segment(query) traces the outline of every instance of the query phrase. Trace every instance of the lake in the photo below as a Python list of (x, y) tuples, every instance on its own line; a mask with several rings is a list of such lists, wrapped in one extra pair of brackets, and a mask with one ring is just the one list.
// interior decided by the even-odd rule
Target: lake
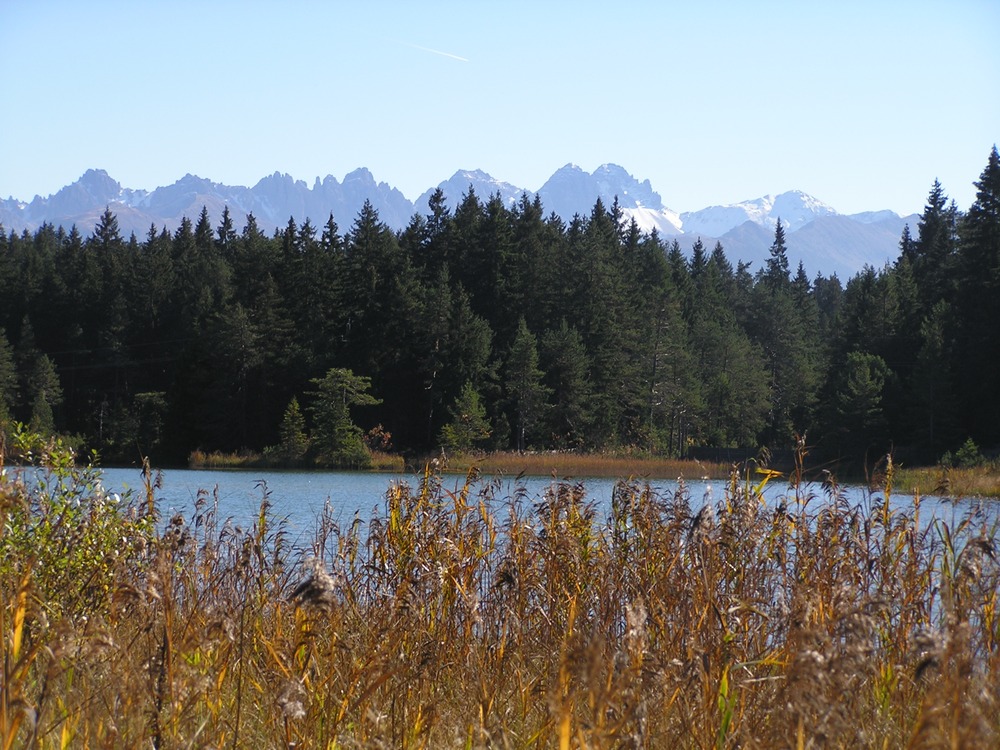
[[(231, 518), (234, 524), (249, 526), (255, 519), (266, 487), (275, 516), (286, 519), (292, 541), (309, 539), (319, 515), (328, 501), (335, 520), (348, 520), (357, 513), (366, 521), (374, 509), (383, 507), (384, 496), (391, 484), (404, 482), (415, 489), (420, 485), (421, 475), (359, 472), (254, 470), (204, 470), (170, 469), (162, 471), (162, 487), (155, 492), (162, 518), (168, 518), (177, 512), (190, 519), (200, 491), (217, 500), (220, 520)], [(519, 495), (527, 503), (539, 500), (554, 481), (552, 477), (533, 476), (520, 478), (484, 476), (479, 483), (497, 482), (494, 498), (500, 502)], [(938, 497), (922, 497), (920, 524), (934, 516), (950, 521), (978, 508), (981, 501), (973, 500), (954, 501)], [(143, 494), (142, 478), (138, 469), (103, 469), (103, 485), (112, 492)], [(616, 480), (611, 478), (572, 478), (572, 483), (582, 482), (589, 498), (600, 511), (609, 508)], [(723, 498), (726, 482), (719, 480), (691, 480), (687, 482), (693, 508), (698, 508), (709, 497), (714, 503)], [(850, 505), (864, 505), (882, 496), (858, 485), (846, 485), (842, 488)], [(775, 479), (766, 489), (765, 496), (769, 503), (776, 504), (795, 495), (787, 484)], [(678, 489), (678, 480), (652, 479), (648, 482), (659, 495), (670, 496)], [(465, 475), (443, 475), (442, 483), (444, 490), (458, 490), (464, 483)], [(912, 511), (913, 495), (893, 494), (891, 503), (895, 508)], [(981, 503), (985, 513), (995, 520), (1000, 514), (1000, 503), (987, 499)], [(817, 485), (808, 488), (805, 494), (814, 493), (817, 504), (824, 500), (822, 489)]]

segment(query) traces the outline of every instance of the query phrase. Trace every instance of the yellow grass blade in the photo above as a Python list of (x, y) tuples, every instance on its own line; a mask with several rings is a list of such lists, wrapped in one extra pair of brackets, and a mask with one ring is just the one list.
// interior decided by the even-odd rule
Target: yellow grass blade
[(20, 655), (23, 638), (23, 632), (27, 606), (28, 584), (30, 576), (30, 569), (22, 579), (17, 596), (14, 614), (14, 628), (12, 646), (12, 661), (16, 663)]
[(571, 720), (569, 711), (567, 709), (563, 714), (559, 729), (559, 744), (560, 750), (569, 750), (570, 746), (571, 730)]

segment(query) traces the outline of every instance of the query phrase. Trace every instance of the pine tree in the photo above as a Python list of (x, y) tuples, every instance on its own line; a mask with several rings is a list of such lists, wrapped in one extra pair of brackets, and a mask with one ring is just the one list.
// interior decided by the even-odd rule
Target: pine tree
[(216, 231), (216, 246), (220, 254), (229, 262), (231, 262), (236, 242), (238, 236), (236, 231), (234, 225), (228, 205), (224, 206), (220, 223)]
[(737, 290), (735, 278), (723, 252), (713, 253), (698, 276), (693, 278), (692, 296), (698, 302), (690, 306), (687, 318), (692, 373), (685, 411), (689, 423), (688, 434), (691, 441), (697, 444), (725, 447), (757, 448), (759, 434), (764, 429), (770, 404), (767, 373), (762, 356), (751, 344), (736, 316), (735, 297)]
[(344, 337), (348, 358), (355, 370), (376, 373), (379, 378), (387, 375), (408, 350), (410, 323), (416, 316), (416, 282), (407, 256), (400, 248), (394, 233), (381, 221), (375, 208), (366, 201), (345, 240), (345, 252), (343, 297), (339, 302), (345, 317), (345, 329), (339, 333)]
[(831, 404), (835, 413), (834, 421), (839, 427), (836, 442), (843, 454), (857, 458), (862, 457), (872, 450), (879, 455), (887, 449), (887, 424), (882, 405), (884, 390), (892, 373), (882, 358), (873, 354), (862, 352), (850, 352), (838, 373), (838, 386)]
[(577, 327), (584, 339), (590, 358), (593, 389), (593, 435), (589, 441), (600, 446), (641, 440), (641, 423), (646, 412), (647, 394), (642, 364), (638, 308), (632, 304), (629, 289), (630, 278), (621, 245), (619, 227), (598, 198), (578, 242), (570, 245), (572, 262), (579, 268), (575, 297), (576, 321), (567, 314), (567, 320)]
[[(542, 203), (537, 194), (532, 200), (524, 192), (512, 211), (513, 236), (511, 254), (507, 267), (511, 276), (505, 280), (505, 292), (508, 296), (506, 309), (512, 320), (523, 313), (530, 328), (537, 330), (549, 327), (555, 318), (549, 317), (553, 312), (551, 304), (553, 290), (547, 287), (555, 273), (559, 272), (556, 258), (559, 242), (556, 235), (544, 220)], [(511, 325), (506, 332), (514, 331)]]
[(556, 448), (580, 448), (584, 446), (589, 430), (592, 391), (589, 379), (589, 362), (582, 338), (577, 330), (568, 326), (564, 319), (558, 329), (548, 331), (541, 337), (540, 348), (541, 366), (545, 374), (543, 382), (551, 394), (549, 407), (546, 412), (547, 432)]
[(452, 214), (446, 203), (442, 188), (438, 187), (432, 193), (428, 201), (429, 213), (423, 223), (421, 234), (424, 234), (419, 244), (421, 253), (412, 257), (416, 266), (423, 269), (427, 277), (433, 277), (444, 268), (450, 269), (454, 259), (453, 254), (454, 230)]
[(423, 413), (422, 402), (416, 391), (419, 381), (413, 375), (418, 365), (418, 333), (415, 329), (420, 316), (420, 282), (407, 253), (400, 245), (396, 234), (379, 219), (377, 211), (366, 201), (345, 239), (342, 296), (337, 302), (339, 320), (343, 320), (343, 328), (335, 333), (342, 342), (341, 355), (334, 361), (357, 372), (370, 372), (374, 388), (386, 402), (397, 406), (375, 411), (375, 421), (380, 422), (394, 435), (426, 434), (414, 428), (415, 414)]
[(789, 281), (790, 269), (787, 253), (787, 249), (784, 229), (779, 217), (776, 224), (774, 239), (769, 251), (769, 257), (763, 270), (762, 280), (773, 290), (783, 289)]
[(183, 216), (180, 227), (175, 231), (172, 252), (173, 267), (176, 274), (176, 313), (180, 330), (186, 334), (198, 333), (204, 330), (213, 314), (222, 308), (230, 297), (230, 281), (229, 268), (215, 248), (211, 226), (208, 222), (207, 210), (203, 209), (196, 230), (188, 218)]
[(415, 368), (408, 378), (418, 389), (408, 401), (411, 426), (406, 432), (410, 439), (426, 447), (432, 445), (445, 416), (445, 406), (454, 402), (466, 381), (481, 393), (488, 374), (488, 363), (491, 351), (492, 333), (487, 323), (472, 311), (468, 296), (460, 285), (453, 285), (447, 268), (442, 267), (433, 283), (419, 286), (417, 290), (418, 302), (411, 340)]
[(707, 265), (708, 259), (707, 253), (700, 237), (692, 244), (690, 264), (689, 262), (690, 275), (693, 281), (697, 282), (698, 278), (704, 273)]
[(46, 354), (40, 354), (34, 360), (25, 380), (25, 392), (30, 400), (31, 410), (30, 427), (33, 432), (46, 436), (54, 434), (56, 428), (53, 409), (62, 403), (63, 395), (58, 375), (53, 362)]
[(18, 379), (13, 350), (10, 345), (4, 329), (0, 327), (0, 431), (1, 433), (6, 422), (12, 417), (14, 408), (18, 401)]
[(119, 226), (117, 218), (108, 206), (107, 207), (95, 226), (93, 237), (93, 241), (100, 250), (107, 252), (118, 248), (122, 243)]
[(992, 379), (982, 375), (1000, 371), (1000, 251), (1000, 155), (994, 145), (979, 180), (975, 184), (977, 190), (976, 199), (961, 222), (958, 261), (958, 292), (956, 296), (958, 353), (956, 358), (962, 362), (958, 390), (962, 395), (962, 413), (970, 434), (981, 444), (993, 444), (1000, 440), (1000, 395)]
[[(695, 288), (685, 269), (680, 269), (693, 292), (683, 301), (674, 283), (675, 273), (666, 249), (655, 231), (636, 240), (630, 227), (625, 248), (625, 320), (634, 333), (629, 337), (636, 361), (635, 373), (639, 386), (634, 404), (622, 403), (631, 415), (621, 423), (626, 426), (630, 420), (635, 425), (630, 432), (623, 431), (622, 436), (631, 443), (643, 446), (651, 452), (672, 451), (671, 416), (677, 409), (690, 409), (697, 396), (693, 387), (694, 369), (689, 353), (686, 321), (684, 315), (693, 311), (693, 307), (682, 308), (683, 302), (694, 300)], [(699, 283), (706, 277), (708, 261), (702, 258), (698, 277)]]
[(312, 400), (310, 411), (312, 418), (312, 451), (318, 465), (347, 468), (367, 468), (371, 463), (371, 456), (363, 440), (363, 431), (351, 420), (350, 409), (357, 406), (373, 406), (379, 404), (380, 400), (371, 395), (371, 380), (367, 377), (355, 375), (351, 370), (340, 368), (331, 368), (323, 378), (315, 378), (310, 381), (317, 389), (308, 393)]
[(927, 203), (918, 224), (918, 232), (912, 266), (921, 304), (920, 314), (924, 315), (941, 299), (952, 300), (957, 244), (957, 232), (958, 212), (953, 201), (949, 206), (948, 199), (940, 182), (935, 180), (930, 191)]
[(476, 244), (478, 252), (466, 257), (470, 259), (478, 256), (478, 271), (475, 275), (476, 286), (463, 282), (473, 302), (473, 307), (490, 325), (501, 345), (505, 345), (515, 336), (515, 322), (519, 316), (525, 314), (522, 277), (523, 267), (515, 238), (514, 217), (506, 207), (500, 195), (496, 192), (483, 207), (479, 238)]
[(912, 237), (909, 225), (908, 223), (904, 225), (899, 244), (900, 251), (899, 260), (905, 259), (912, 264), (915, 260), (917, 256), (917, 245)]
[(843, 300), (843, 288), (838, 275), (834, 274), (828, 278), (819, 274), (813, 283), (813, 291), (812, 295), (818, 309), (818, 328), (817, 332), (819, 340), (828, 342), (828, 346), (832, 345), (836, 326)]
[(479, 394), (470, 381), (466, 382), (454, 403), (449, 410), (450, 420), (441, 430), (440, 442), (447, 451), (455, 453), (466, 453), (480, 445), (490, 437), (491, 432), (485, 409), (482, 404)]
[(260, 421), (256, 414), (264, 402), (259, 387), (261, 367), (264, 361), (263, 341), (247, 310), (238, 304), (219, 312), (210, 323), (206, 336), (211, 343), (212, 361), (209, 385), (205, 390), (205, 399), (201, 419), (213, 430), (214, 443), (226, 449), (236, 449), (251, 446), (251, 437)]
[(297, 398), (293, 396), (284, 412), (279, 430), (279, 444), (276, 451), (280, 460), (285, 464), (298, 465), (305, 457), (311, 445), (306, 431), (305, 418), (302, 412)]
[(806, 432), (811, 425), (820, 382), (820, 362), (815, 342), (816, 324), (805, 319), (798, 308), (796, 296), (808, 295), (808, 281), (802, 273), (798, 292), (790, 279), (784, 231), (779, 219), (767, 266), (759, 273), (753, 296), (754, 309), (750, 328), (754, 342), (762, 349), (769, 376), (769, 401), (771, 409), (765, 439), (770, 445), (789, 446), (796, 435)]
[(208, 212), (207, 207), (203, 205), (194, 231), (196, 244), (200, 252), (204, 255), (212, 255), (215, 248), (212, 229)]
[(511, 405), (516, 450), (521, 451), (525, 450), (536, 426), (544, 416), (545, 405), (549, 391), (542, 381), (543, 374), (538, 365), (537, 341), (522, 317), (519, 322), (517, 332), (507, 359), (505, 383), (508, 401)]
[(954, 444), (961, 436), (956, 428), (957, 402), (953, 378), (954, 342), (950, 334), (952, 327), (952, 308), (945, 300), (940, 300), (919, 327), (920, 344), (916, 354), (912, 378), (912, 396), (908, 400), (909, 407), (913, 411), (911, 433), (913, 443), (922, 448), (924, 457), (935, 461), (949, 446)]
[(155, 341), (165, 338), (160, 332), (165, 320), (175, 282), (170, 235), (164, 230), (158, 233), (154, 224), (150, 230), (139, 252), (133, 258), (130, 280), (132, 285), (127, 294), (133, 302), (133, 320), (140, 340)]

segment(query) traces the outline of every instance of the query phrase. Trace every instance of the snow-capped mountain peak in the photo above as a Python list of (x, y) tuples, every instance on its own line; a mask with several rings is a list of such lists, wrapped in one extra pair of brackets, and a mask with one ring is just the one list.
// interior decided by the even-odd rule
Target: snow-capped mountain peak
[(576, 165), (568, 164), (553, 174), (538, 192), (546, 208), (567, 219), (577, 214), (583, 216), (589, 215), (599, 197), (606, 207), (610, 207), (616, 198), (626, 220), (634, 219), (641, 230), (648, 232), (655, 229), (662, 235), (680, 235), (680, 220), (678, 214), (665, 207), (659, 194), (654, 191), (648, 179), (641, 182), (617, 164), (604, 164), (589, 174)]
[[(607, 162), (590, 173), (570, 162), (555, 172), (536, 193), (500, 180), (480, 169), (459, 170), (439, 185), (452, 212), (472, 189), (482, 204), (498, 193), (509, 209), (524, 197), (541, 200), (545, 215), (555, 213), (568, 223), (574, 215), (589, 216), (599, 198), (607, 209), (616, 201), (625, 222), (634, 221), (642, 232), (656, 231), (662, 236), (678, 239), (685, 248), (700, 236), (705, 242), (719, 240), (730, 258), (754, 263), (758, 269), (765, 258), (779, 217), (788, 234), (790, 257), (803, 257), (810, 272), (837, 272), (845, 278), (866, 264), (880, 265), (897, 254), (899, 237), (905, 222), (915, 226), (919, 216), (901, 218), (891, 211), (874, 211), (847, 217), (805, 192), (794, 190), (679, 215), (667, 207), (648, 180), (639, 180), (619, 165)], [(308, 219), (320, 225), (332, 214), (342, 230), (347, 230), (367, 200), (376, 208), (382, 221), (394, 230), (404, 229), (416, 213), (427, 215), (431, 188), (414, 203), (386, 182), (378, 182), (366, 167), (348, 173), (341, 182), (329, 175), (309, 185), (277, 170), (251, 187), (227, 186), (189, 173), (175, 183), (150, 191), (125, 189), (102, 169), (88, 170), (79, 180), (46, 198), (36, 196), (29, 204), (12, 198), (0, 201), (0, 225), (7, 231), (33, 230), (44, 222), (68, 227), (75, 224), (84, 233), (91, 231), (107, 205), (117, 215), (122, 232), (144, 236), (152, 226), (175, 229), (183, 216), (193, 220), (205, 208), (215, 222), (227, 206), (236, 223), (251, 212), (264, 232), (285, 226), (291, 216), (299, 225)]]
[(497, 179), (481, 169), (458, 170), (449, 179), (426, 191), (416, 200), (414, 205), (417, 212), (426, 214), (429, 210), (428, 206), (429, 200), (435, 189), (442, 189), (446, 203), (452, 210), (460, 204), (471, 187), (480, 202), (485, 202), (498, 193), (506, 206), (510, 208), (518, 202), (524, 193), (533, 199), (534, 193)]
[(836, 211), (825, 203), (799, 190), (792, 190), (773, 196), (769, 194), (762, 197), (733, 204), (712, 206), (697, 211), (680, 214), (684, 234), (702, 234), (707, 236), (718, 237), (747, 221), (772, 230), (780, 219), (786, 231), (794, 231), (822, 216), (837, 215)]

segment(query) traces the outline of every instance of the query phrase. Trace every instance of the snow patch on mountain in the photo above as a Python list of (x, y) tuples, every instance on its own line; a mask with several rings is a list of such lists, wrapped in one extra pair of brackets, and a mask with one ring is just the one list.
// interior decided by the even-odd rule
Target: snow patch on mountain
[(822, 216), (838, 215), (834, 209), (821, 201), (801, 191), (793, 190), (774, 196), (768, 195), (734, 204), (713, 206), (693, 212), (682, 213), (680, 217), (683, 231), (687, 234), (699, 234), (718, 237), (748, 221), (773, 230), (780, 219), (786, 231), (793, 232)]
[(441, 189), (447, 206), (453, 211), (465, 199), (471, 187), (480, 203), (484, 203), (498, 193), (508, 210), (519, 202), (522, 196), (526, 194), (531, 201), (534, 197), (534, 193), (504, 181), (498, 180), (481, 169), (456, 171), (449, 179), (426, 191), (414, 202), (415, 211), (426, 215), (429, 211), (429, 200), (436, 189)]
[(589, 216), (599, 198), (606, 209), (610, 209), (616, 201), (626, 220), (635, 219), (638, 227), (647, 233), (655, 229), (662, 235), (676, 235), (681, 233), (680, 215), (664, 206), (660, 195), (654, 191), (649, 180), (640, 181), (619, 165), (603, 164), (590, 174), (575, 164), (567, 164), (551, 176), (538, 192), (547, 212), (551, 210), (568, 222), (574, 215)]
[(872, 224), (887, 221), (892, 221), (900, 218), (896, 213), (890, 210), (882, 210), (878, 211), (872, 211), (864, 212), (848, 215), (848, 218), (864, 224)]
[(634, 220), (640, 230), (647, 234), (655, 230), (662, 236), (677, 236), (682, 234), (680, 216), (675, 212), (668, 209), (656, 210), (640, 206), (633, 208), (623, 208), (622, 212), (626, 222)]

